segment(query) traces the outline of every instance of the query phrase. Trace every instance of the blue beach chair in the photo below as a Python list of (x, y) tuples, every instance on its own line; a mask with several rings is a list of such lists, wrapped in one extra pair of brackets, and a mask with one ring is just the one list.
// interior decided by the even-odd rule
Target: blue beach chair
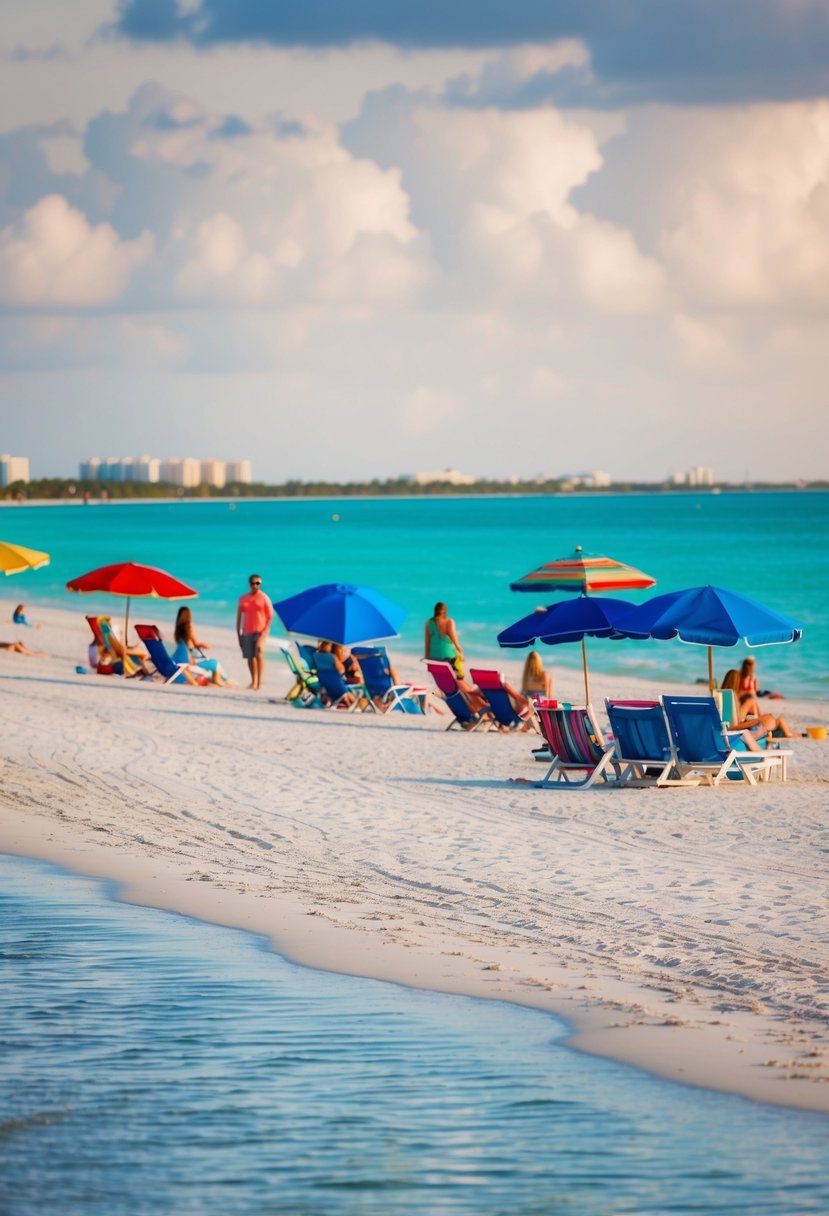
[(296, 642), (296, 648), (299, 658), (299, 663), (312, 677), (316, 677), (316, 659), (317, 653), (316, 648), (313, 644)]
[(294, 678), (294, 684), (286, 695), (285, 700), (309, 707), (320, 703), (320, 685), (318, 677), (310, 672), (301, 657), (295, 658), (291, 651), (290, 644), (287, 640), (279, 640), (277, 643)]
[(700, 782), (700, 777), (675, 777), (674, 756), (663, 709), (659, 702), (612, 700), (605, 701), (607, 714), (614, 740), (615, 759), (619, 765), (619, 780), (630, 786), (697, 786)]
[[(327, 699), (329, 708), (345, 708), (350, 712), (370, 706), (374, 710), (375, 708), (370, 698), (366, 699), (366, 690), (362, 684), (349, 684), (336, 666), (334, 656), (327, 652), (315, 652), (316, 672), (323, 697)], [(359, 704), (367, 699), (367, 706)]]
[(663, 696), (661, 700), (668, 728), (676, 768), (680, 776), (698, 772), (711, 785), (718, 785), (724, 780), (744, 780), (753, 785), (759, 780), (767, 780), (774, 770), (784, 777), (784, 757), (773, 752), (757, 752), (741, 749), (741, 741), (730, 738), (723, 722), (719, 708), (713, 697)]
[(374, 702), (379, 702), (384, 712), (395, 709), (412, 714), (422, 714), (420, 702), (414, 694), (414, 686), (410, 684), (395, 684), (391, 674), (391, 664), (385, 647), (379, 645), (370, 647), (352, 647), (351, 653), (359, 664), (366, 689)]
[(160, 632), (155, 625), (137, 624), (133, 628), (146, 647), (152, 662), (165, 684), (178, 683), (200, 684), (205, 685), (210, 682), (204, 671), (196, 675), (196, 669), (189, 664), (177, 663), (172, 659), (161, 637)]

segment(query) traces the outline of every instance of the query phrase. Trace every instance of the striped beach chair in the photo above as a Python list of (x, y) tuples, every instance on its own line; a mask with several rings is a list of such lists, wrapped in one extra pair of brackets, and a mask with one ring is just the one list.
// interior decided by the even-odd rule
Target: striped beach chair
[(553, 758), (543, 779), (535, 784), (537, 788), (588, 788), (600, 780), (607, 782), (611, 780), (611, 775), (618, 777), (618, 765), (614, 759), (614, 745), (605, 743), (591, 706), (575, 707), (540, 701), (536, 707), (539, 725)]

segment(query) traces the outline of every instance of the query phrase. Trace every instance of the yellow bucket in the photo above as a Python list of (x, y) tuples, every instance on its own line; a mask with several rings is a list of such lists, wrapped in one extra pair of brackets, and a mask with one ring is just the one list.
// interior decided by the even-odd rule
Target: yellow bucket
[(824, 726), (809, 726), (807, 729), (807, 734), (809, 738), (817, 740), (825, 740), (827, 735), (827, 728)]

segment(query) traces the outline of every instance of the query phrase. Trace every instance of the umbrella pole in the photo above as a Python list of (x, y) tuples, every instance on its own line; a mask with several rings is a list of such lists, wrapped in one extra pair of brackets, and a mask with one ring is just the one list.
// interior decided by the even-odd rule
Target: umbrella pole
[(582, 651), (585, 698), (585, 704), (587, 707), (590, 703), (590, 699), (588, 679), (588, 670), (586, 648), (586, 644), (583, 636), (581, 641)]
[(127, 596), (126, 601), (124, 635), (124, 657), (122, 663), (123, 674), (126, 679), (128, 662), (127, 655), (127, 645), (130, 601), (130, 597)]
[(708, 673), (709, 691), (713, 696), (715, 685), (713, 670), (713, 650), (712, 646), (708, 646)]

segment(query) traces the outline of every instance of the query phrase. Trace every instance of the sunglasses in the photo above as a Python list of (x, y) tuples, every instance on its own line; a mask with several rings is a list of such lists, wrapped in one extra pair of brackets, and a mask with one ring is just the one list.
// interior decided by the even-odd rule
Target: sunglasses
[(253, 586), (261, 586), (261, 580), (250, 580), (250, 585)]

